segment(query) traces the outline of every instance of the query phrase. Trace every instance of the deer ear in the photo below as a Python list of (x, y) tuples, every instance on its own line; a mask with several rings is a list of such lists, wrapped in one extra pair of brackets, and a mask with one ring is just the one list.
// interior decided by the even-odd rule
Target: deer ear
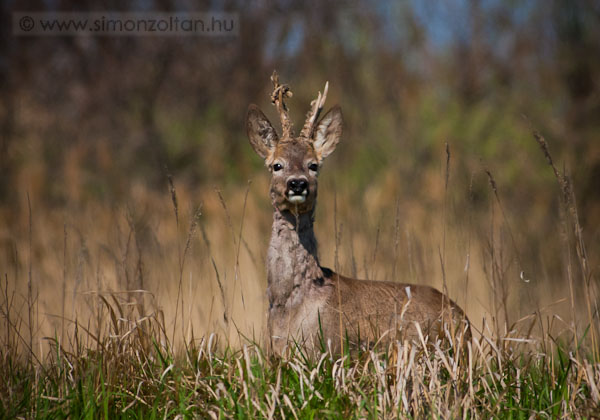
[(265, 160), (270, 152), (275, 146), (278, 140), (278, 136), (275, 130), (263, 112), (255, 105), (251, 104), (248, 109), (246, 117), (246, 129), (250, 144), (258, 155)]
[(320, 121), (314, 132), (314, 140), (313, 144), (320, 160), (322, 160), (332, 153), (335, 149), (341, 137), (342, 132), (343, 120), (340, 106), (335, 105)]

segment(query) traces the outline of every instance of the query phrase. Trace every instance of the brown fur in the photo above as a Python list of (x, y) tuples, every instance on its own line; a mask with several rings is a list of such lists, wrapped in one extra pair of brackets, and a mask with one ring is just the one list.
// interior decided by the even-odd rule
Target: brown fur
[[(320, 266), (313, 226), (313, 217), (316, 204), (318, 171), (324, 158), (334, 150), (342, 134), (342, 115), (339, 107), (334, 107), (319, 122), (315, 123), (326, 95), (315, 102), (300, 136), (295, 138), (281, 93), (283, 85), (288, 93), (290, 88), (275, 80), (274, 102), (278, 107), (285, 128), (281, 139), (264, 114), (254, 104), (249, 107), (246, 122), (247, 131), (252, 147), (264, 160), (272, 175), (270, 194), (274, 210), (272, 234), (267, 256), (268, 297), (269, 305), (267, 328), (271, 347), (275, 353), (281, 354), (291, 339), (308, 349), (320, 346), (319, 338), (336, 353), (340, 352), (341, 341), (347, 339), (352, 347), (356, 347), (374, 343), (382, 334), (387, 342), (391, 339), (419, 340), (417, 323), (424, 336), (444, 334), (444, 323), (455, 324), (468, 321), (463, 311), (449, 298), (432, 287), (391, 282), (357, 280), (345, 277)], [(291, 201), (293, 194), (289, 186), (290, 180), (306, 180), (305, 201), (300, 203)]]

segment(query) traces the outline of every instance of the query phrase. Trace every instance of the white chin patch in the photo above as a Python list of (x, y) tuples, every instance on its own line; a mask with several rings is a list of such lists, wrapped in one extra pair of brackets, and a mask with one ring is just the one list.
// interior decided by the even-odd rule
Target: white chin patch
[(289, 195), (288, 197), (288, 201), (292, 202), (290, 203), (299, 204), (304, 203), (306, 200), (306, 196), (304, 195)]

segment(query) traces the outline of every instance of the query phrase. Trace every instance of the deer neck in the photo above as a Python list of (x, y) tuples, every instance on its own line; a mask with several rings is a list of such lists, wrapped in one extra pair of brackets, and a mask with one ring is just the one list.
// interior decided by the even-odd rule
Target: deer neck
[(302, 292), (311, 286), (312, 282), (322, 277), (322, 273), (317, 256), (317, 243), (313, 228), (313, 212), (301, 214), (297, 216), (288, 211), (282, 211), (275, 209), (273, 219), (272, 233), (267, 257), (268, 287), (267, 291), (271, 307), (278, 307), (285, 306), (298, 301), (303, 296)]

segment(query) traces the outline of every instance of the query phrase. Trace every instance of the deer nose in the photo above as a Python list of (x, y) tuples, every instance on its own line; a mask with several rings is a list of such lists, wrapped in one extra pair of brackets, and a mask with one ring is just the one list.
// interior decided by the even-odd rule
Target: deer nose
[(301, 194), (308, 189), (308, 184), (307, 180), (303, 179), (299, 178), (301, 179), (289, 179), (287, 183), (288, 189), (290, 191), (294, 193), (295, 194)]

